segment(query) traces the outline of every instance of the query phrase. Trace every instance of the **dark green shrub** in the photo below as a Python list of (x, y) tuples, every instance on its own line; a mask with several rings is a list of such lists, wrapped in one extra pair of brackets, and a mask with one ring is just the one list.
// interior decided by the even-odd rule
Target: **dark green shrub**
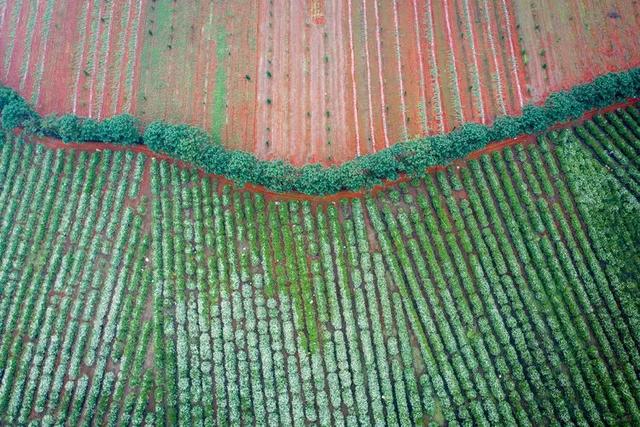
[(0, 111), (7, 105), (12, 102), (21, 100), (22, 99), (18, 93), (14, 90), (8, 87), (0, 87)]
[(80, 126), (80, 136), (79, 141), (100, 141), (99, 128), (98, 122), (96, 120), (89, 118), (83, 118), (79, 120)]
[(97, 130), (98, 134), (98, 138), (100, 141), (126, 145), (136, 144), (140, 142), (139, 121), (133, 117), (127, 114), (122, 114), (111, 117), (100, 122)]
[(354, 161), (350, 161), (343, 164), (339, 169), (339, 179), (342, 185), (341, 186), (344, 190), (357, 191), (363, 188), (366, 182), (366, 178), (362, 170)]
[(466, 123), (451, 132), (448, 136), (451, 142), (451, 149), (454, 156), (459, 157), (486, 146), (490, 141), (490, 133), (486, 126), (475, 123)]
[(571, 92), (558, 92), (550, 95), (547, 99), (544, 106), (549, 121), (554, 122), (564, 121), (576, 119), (585, 113), (582, 104), (573, 96)]
[[(203, 150), (201, 159), (200, 160), (201, 166), (209, 173), (218, 174), (222, 175), (226, 173), (230, 153), (221, 146), (213, 144), (208, 144)], [(255, 180), (260, 180), (259, 173)]]
[(240, 185), (250, 182), (255, 182), (258, 171), (258, 162), (255, 156), (249, 153), (242, 151), (234, 151), (229, 153), (228, 158), (225, 175)]
[(65, 115), (58, 118), (57, 121), (57, 128), (56, 130), (60, 138), (66, 143), (74, 141), (78, 141), (81, 139), (82, 131), (82, 125), (80, 121), (77, 116), (73, 115)]
[(329, 169), (324, 169), (320, 164), (311, 164), (303, 166), (300, 170), (300, 176), (296, 185), (296, 189), (299, 191), (303, 190), (310, 193), (317, 194), (323, 194), (327, 193), (327, 190), (331, 188), (331, 183), (327, 181), (328, 175), (331, 175), (324, 172)]
[(523, 131), (522, 123), (520, 119), (515, 117), (509, 116), (501, 116), (497, 117), (489, 131), (490, 139), (495, 141), (500, 140), (509, 139), (521, 134)]
[(143, 143), (152, 150), (158, 152), (164, 152), (164, 132), (167, 125), (163, 122), (159, 121), (154, 121), (147, 126), (143, 134)]
[(36, 112), (23, 100), (20, 99), (9, 102), (2, 110), (2, 127), (8, 130), (12, 130), (16, 128), (22, 127), (29, 132), (35, 133), (38, 132), (40, 119)]
[(549, 117), (547, 115), (544, 107), (533, 105), (526, 105), (523, 109), (521, 120), (522, 129), (522, 133), (527, 133), (531, 134), (543, 131), (553, 124)]

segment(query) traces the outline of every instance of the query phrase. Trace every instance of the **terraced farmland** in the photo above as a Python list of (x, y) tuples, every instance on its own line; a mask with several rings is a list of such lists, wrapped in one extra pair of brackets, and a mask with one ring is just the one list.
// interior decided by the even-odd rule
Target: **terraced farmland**
[(128, 151), (55, 148), (8, 133), (0, 155), (0, 419), (3, 424), (125, 425), (304, 424), (499, 424), (638, 424), (640, 420), (640, 289), (640, 112), (633, 107), (588, 120), (575, 128), (556, 131), (427, 173), (424, 179), (401, 183), (362, 197), (345, 197), (332, 201), (267, 195), (238, 188), (188, 168)]
[(0, 79), (34, 103), (40, 113), (69, 113), (101, 119), (126, 111), (148, 122), (159, 119), (201, 126), (226, 147), (242, 149), (265, 159), (286, 159), (299, 166), (307, 163), (340, 164), (357, 156), (378, 151), (407, 138), (449, 131), (465, 122), (491, 123), (496, 116), (518, 114), (527, 102), (541, 103), (550, 92), (566, 89), (609, 71), (623, 70), (640, 65), (638, 49), (638, 5), (636, 1), (595, 0), (559, 1), (467, 0), (322, 0), (198, 1), (150, 0), (8, 0), (0, 2)]

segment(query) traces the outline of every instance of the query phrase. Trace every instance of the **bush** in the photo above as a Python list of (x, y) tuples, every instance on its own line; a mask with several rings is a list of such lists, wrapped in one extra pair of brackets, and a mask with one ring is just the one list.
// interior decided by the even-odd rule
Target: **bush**
[(583, 105), (575, 98), (571, 92), (558, 92), (550, 95), (547, 99), (544, 106), (547, 117), (551, 122), (556, 122), (576, 119), (584, 113)]
[(122, 114), (111, 117), (100, 122), (97, 128), (97, 140), (119, 144), (130, 145), (139, 143), (141, 138), (140, 133), (138, 129), (139, 121), (133, 117), (127, 114)]
[(99, 127), (98, 122), (93, 119), (89, 118), (84, 118), (79, 120), (80, 130), (80, 136), (79, 141), (100, 141), (99, 131)]
[(532, 105), (526, 105), (523, 109), (522, 118), (520, 119), (522, 128), (521, 129), (523, 133), (535, 133), (545, 131), (552, 123), (552, 122), (547, 115), (544, 107)]
[(2, 127), (6, 130), (12, 130), (21, 127), (30, 132), (38, 132), (39, 126), (40, 118), (24, 100), (20, 99), (8, 103), (2, 110)]
[(448, 136), (451, 142), (452, 154), (456, 157), (460, 157), (486, 146), (490, 141), (490, 133), (487, 127), (483, 125), (475, 123), (467, 123), (451, 132)]
[(497, 117), (489, 131), (490, 139), (495, 141), (500, 140), (506, 139), (513, 138), (519, 135), (523, 132), (522, 121), (518, 118), (510, 116), (501, 116)]
[(20, 95), (12, 89), (8, 87), (0, 87), (0, 112), (7, 105), (13, 102), (20, 101), (21, 99)]
[(82, 126), (80, 121), (77, 116), (68, 114), (61, 117), (57, 119), (57, 128), (56, 130), (60, 138), (66, 143), (74, 141), (80, 141), (82, 133)]

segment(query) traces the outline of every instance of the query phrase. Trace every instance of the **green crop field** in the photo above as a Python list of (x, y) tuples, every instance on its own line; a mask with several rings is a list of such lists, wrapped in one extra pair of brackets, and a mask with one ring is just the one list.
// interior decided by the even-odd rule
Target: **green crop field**
[(192, 169), (130, 151), (50, 149), (36, 138), (6, 133), (0, 155), (0, 421), (3, 425), (244, 425), (497, 424), (501, 425), (640, 424), (640, 111), (632, 107), (599, 116), (570, 129), (559, 130), (432, 172), (423, 179), (401, 183), (378, 192), (333, 202), (286, 198), (240, 189)]

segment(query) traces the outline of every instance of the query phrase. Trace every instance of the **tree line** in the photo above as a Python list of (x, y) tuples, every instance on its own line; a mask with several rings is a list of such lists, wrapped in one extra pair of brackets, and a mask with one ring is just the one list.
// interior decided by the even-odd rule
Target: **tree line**
[(20, 127), (30, 134), (58, 138), (66, 142), (101, 142), (127, 145), (143, 144), (152, 150), (195, 165), (208, 173), (222, 175), (241, 185), (248, 183), (260, 185), (277, 192), (299, 192), (312, 195), (325, 195), (344, 190), (353, 191), (370, 188), (387, 179), (394, 179), (404, 173), (414, 176), (423, 176), (429, 167), (446, 164), (455, 159), (461, 158), (494, 142), (526, 134), (536, 134), (559, 122), (577, 119), (588, 111), (640, 96), (640, 68), (603, 75), (589, 83), (578, 85), (569, 90), (552, 93), (542, 105), (526, 105), (520, 116), (499, 116), (491, 126), (474, 123), (466, 123), (447, 134), (423, 137), (401, 142), (378, 152), (358, 157), (339, 166), (324, 167), (318, 163), (296, 167), (283, 160), (268, 161), (259, 159), (252, 153), (228, 149), (214, 142), (208, 133), (199, 128), (183, 124), (171, 124), (156, 120), (143, 129), (138, 119), (127, 114), (117, 115), (101, 121), (69, 114), (60, 116), (53, 115), (42, 117), (14, 89), (0, 86), (0, 109), (2, 113), (1, 125), (6, 132)]

